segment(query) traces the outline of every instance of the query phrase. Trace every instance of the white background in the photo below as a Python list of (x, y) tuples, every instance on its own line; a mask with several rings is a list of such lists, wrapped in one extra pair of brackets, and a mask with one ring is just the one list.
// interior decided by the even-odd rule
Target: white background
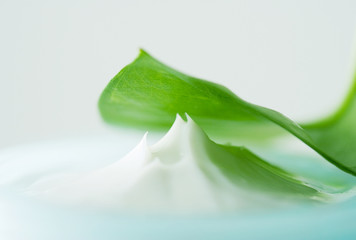
[(241, 97), (249, 101), (278, 110), (297, 121), (311, 120), (328, 113), (340, 103), (350, 84), (353, 67), (353, 50), (356, 28), (356, 1), (350, 0), (319, 1), (313, 0), (288, 1), (284, 0), (195, 1), (191, 0), (169, 1), (71, 1), (14, 1), (0, 0), (0, 148), (41, 140), (96, 134), (106, 134), (113, 130), (102, 123), (97, 110), (98, 97), (110, 79), (123, 67), (136, 57), (140, 46), (162, 61), (186, 73), (222, 84), (230, 88)]

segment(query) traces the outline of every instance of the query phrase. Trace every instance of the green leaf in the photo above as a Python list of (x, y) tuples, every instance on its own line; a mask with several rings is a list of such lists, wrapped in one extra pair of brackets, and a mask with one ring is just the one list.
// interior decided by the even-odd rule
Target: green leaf
[(355, 75), (351, 89), (344, 102), (336, 112), (329, 117), (323, 120), (310, 124), (303, 125), (304, 128), (312, 138), (314, 143), (321, 151), (326, 152), (334, 159), (338, 160), (340, 162), (354, 173), (356, 172), (356, 75)]
[[(211, 161), (214, 165), (218, 167), (223, 174), (229, 179), (231, 183), (235, 184), (240, 188), (244, 188), (249, 190), (253, 189), (282, 197), (291, 197), (295, 200), (311, 199), (314, 200), (329, 200), (331, 196), (323, 193), (323, 192), (327, 193), (324, 188), (322, 193), (309, 185), (312, 185), (308, 180), (302, 181), (295, 176), (263, 160), (244, 147), (229, 146), (217, 144), (208, 138), (203, 131), (196, 129), (194, 133), (190, 135), (190, 141), (194, 144), (193, 149), (197, 151), (200, 149), (204, 149), (204, 154), (207, 154), (206, 159)], [(209, 174), (209, 169), (203, 169)], [(200, 152), (198, 155), (204, 156)]]
[[(329, 148), (318, 139), (317, 134), (319, 127), (308, 127), (308, 132), (291, 120), (276, 111), (255, 105), (247, 102), (238, 97), (228, 89), (220, 85), (192, 77), (179, 72), (165, 65), (141, 50), (140, 54), (135, 61), (124, 68), (112, 79), (102, 94), (99, 101), (99, 107), (102, 117), (108, 122), (116, 124), (123, 124), (137, 127), (167, 130), (174, 120), (177, 112), (184, 118), (184, 113), (188, 113), (208, 135), (212, 140), (220, 142), (238, 138), (247, 139), (269, 139), (273, 136), (279, 135), (287, 131), (302, 141), (317, 152), (327, 160), (348, 173), (356, 175), (355, 160), (352, 160), (355, 155), (352, 151), (339, 153), (337, 148)], [(348, 142), (353, 139), (353, 135), (344, 142), (351, 145), (356, 142)], [(332, 145), (333, 138), (323, 140)], [(338, 134), (338, 129), (331, 135)], [(340, 132), (339, 140), (344, 133)]]
[[(327, 201), (328, 197), (314, 188), (307, 186), (307, 184), (299, 180), (293, 175), (275, 166), (268, 163), (247, 149), (243, 147), (228, 146), (222, 145), (216, 146), (210, 145), (206, 148), (210, 157), (217, 167), (229, 178), (231, 182), (236, 184), (237, 186), (244, 187), (247, 189), (258, 189), (258, 190), (283, 196), (290, 195), (296, 198), (310, 198), (322, 200), (323, 199)], [(222, 155), (221, 149), (222, 149), (229, 154)]]

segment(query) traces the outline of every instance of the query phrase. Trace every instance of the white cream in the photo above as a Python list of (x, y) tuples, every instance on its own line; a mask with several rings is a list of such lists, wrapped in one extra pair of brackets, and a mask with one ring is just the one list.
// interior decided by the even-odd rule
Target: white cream
[(269, 204), (277, 204), (272, 200), (243, 190), (232, 184), (212, 162), (207, 154), (206, 148), (215, 144), (205, 134), (189, 117), (186, 123), (178, 115), (176, 121), (169, 131), (159, 142), (152, 146), (148, 146), (146, 140), (146, 134), (138, 145), (122, 159), (103, 168), (89, 172), (65, 177), (58, 177), (51, 180), (45, 179), (34, 184), (29, 188), (29, 192), (43, 198), (62, 203), (115, 210), (125, 210), (178, 213), (207, 212), (215, 212), (264, 207)]

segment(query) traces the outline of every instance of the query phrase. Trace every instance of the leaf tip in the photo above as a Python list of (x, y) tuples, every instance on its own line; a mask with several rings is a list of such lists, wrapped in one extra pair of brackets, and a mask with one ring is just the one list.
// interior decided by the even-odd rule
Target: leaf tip
[(147, 51), (142, 48), (139, 48), (139, 53), (140, 57), (142, 55), (149, 55)]

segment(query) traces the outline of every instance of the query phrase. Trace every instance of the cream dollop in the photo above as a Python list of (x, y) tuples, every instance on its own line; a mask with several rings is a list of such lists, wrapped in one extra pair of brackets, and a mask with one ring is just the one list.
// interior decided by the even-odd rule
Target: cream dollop
[(268, 202), (265, 198), (257, 197), (231, 183), (211, 160), (206, 150), (209, 146), (215, 145), (188, 115), (186, 122), (177, 115), (176, 120), (169, 131), (162, 139), (152, 146), (148, 146), (146, 139), (147, 132), (140, 143), (128, 154), (124, 158), (105, 167), (64, 180), (60, 179), (49, 181), (41, 181), (29, 188), (31, 192), (43, 198), (58, 202), (77, 205), (110, 209), (142, 211), (191, 213), (196, 212), (217, 212), (251, 208), (258, 206), (265, 206)]

